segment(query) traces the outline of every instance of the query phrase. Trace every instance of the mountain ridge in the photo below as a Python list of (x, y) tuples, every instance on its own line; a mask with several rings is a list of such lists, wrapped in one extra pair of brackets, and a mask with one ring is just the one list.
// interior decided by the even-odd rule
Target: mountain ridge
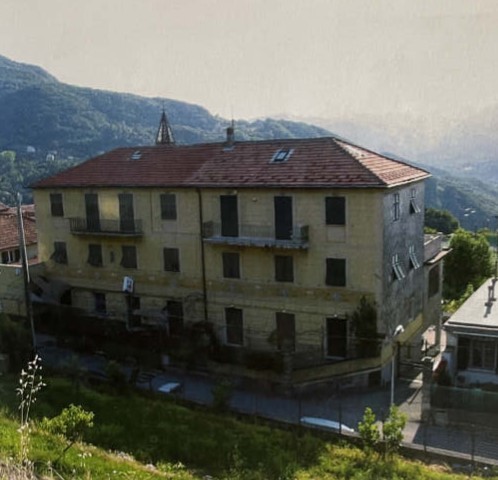
[[(165, 108), (177, 142), (183, 144), (223, 141), (229, 121), (213, 115), (204, 107), (182, 101), (157, 97), (151, 98), (128, 93), (121, 93), (64, 84), (40, 67), (13, 61), (0, 54), (0, 153), (0, 190), (0, 201), (13, 204), (16, 191), (23, 191), (26, 200), (30, 199), (28, 184), (112, 148), (153, 144), (161, 112)], [(464, 179), (441, 168), (436, 161), (427, 161), (427, 152), (437, 147), (435, 139), (423, 152), (415, 148), (412, 164), (422, 165), (434, 174), (428, 182), (426, 201), (427, 206), (447, 209), (457, 217), (466, 228), (489, 226), (491, 220), (498, 211), (498, 186), (489, 185), (470, 178), (470, 172), (462, 169), (460, 173), (468, 176)], [(266, 118), (249, 121), (236, 120), (236, 139), (240, 141), (285, 138), (304, 138), (326, 136), (351, 139), (352, 143), (366, 146), (376, 151), (397, 150), (394, 138), (399, 128), (383, 131), (380, 123), (373, 122), (370, 126), (360, 122), (356, 125), (348, 120), (327, 124), (344, 128), (341, 134), (332, 133), (329, 129), (294, 120)], [(417, 136), (413, 129), (406, 129), (403, 136), (406, 145), (417, 146)], [(494, 177), (493, 160), (487, 160), (487, 180)], [(405, 149), (400, 149), (400, 155), (388, 154), (391, 158), (404, 160)], [(383, 144), (388, 148), (377, 148)]]

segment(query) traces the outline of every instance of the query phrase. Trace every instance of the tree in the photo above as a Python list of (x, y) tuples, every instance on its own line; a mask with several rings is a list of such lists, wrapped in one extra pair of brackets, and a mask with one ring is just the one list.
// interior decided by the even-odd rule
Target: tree
[(94, 413), (89, 411), (84, 410), (81, 406), (72, 404), (70, 406), (63, 409), (59, 415), (50, 419), (45, 417), (40, 425), (42, 429), (51, 433), (64, 437), (67, 443), (65, 448), (59, 458), (65, 454), (77, 441), (81, 441), (87, 430), (93, 427), (93, 423)]
[(358, 425), (358, 431), (363, 443), (364, 449), (369, 453), (374, 451), (380, 440), (380, 433), (376, 424), (376, 417), (374, 413), (370, 407), (366, 407), (364, 412), (363, 419)]
[(404, 413), (401, 413), (396, 405), (391, 405), (388, 416), (383, 425), (383, 439), (385, 443), (385, 451), (386, 455), (395, 453), (399, 448), (403, 439), (403, 431), (406, 425), (407, 417)]
[(490, 250), (489, 244), (485, 236), (478, 233), (476, 234), (459, 228), (452, 237), (450, 244), (451, 252), (445, 261), (445, 273), (443, 293), (445, 299), (452, 300), (460, 298), (465, 292), (469, 284), (476, 290), (493, 272), (492, 259), (492, 254)]
[(350, 315), (352, 332), (355, 336), (357, 341), (357, 353), (360, 358), (367, 358), (377, 356), (379, 343), (377, 328), (377, 311), (374, 303), (373, 303), (363, 296), (354, 312)]
[(425, 226), (437, 232), (440, 232), (444, 234), (450, 234), (456, 231), (459, 227), (459, 222), (449, 211), (445, 210), (440, 210), (432, 208), (427, 208), (425, 211)]

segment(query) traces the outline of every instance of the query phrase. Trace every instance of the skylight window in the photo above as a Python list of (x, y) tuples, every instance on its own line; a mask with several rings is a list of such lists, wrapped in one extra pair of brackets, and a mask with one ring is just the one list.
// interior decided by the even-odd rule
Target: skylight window
[(131, 159), (134, 160), (139, 160), (142, 156), (142, 152), (138, 150), (131, 155)]
[(293, 149), (279, 149), (274, 155), (272, 158), (271, 163), (282, 163), (288, 160), (292, 153), (293, 153)]

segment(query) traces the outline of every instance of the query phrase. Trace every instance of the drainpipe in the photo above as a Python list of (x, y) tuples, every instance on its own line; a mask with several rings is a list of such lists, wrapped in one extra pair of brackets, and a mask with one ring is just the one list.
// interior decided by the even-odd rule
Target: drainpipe
[(207, 292), (206, 275), (205, 252), (205, 248), (203, 240), (203, 210), (201, 190), (198, 188), (196, 189), (198, 196), (199, 222), (200, 232), (201, 261), (202, 281), (203, 298), (204, 316), (204, 321), (207, 322), (208, 320)]

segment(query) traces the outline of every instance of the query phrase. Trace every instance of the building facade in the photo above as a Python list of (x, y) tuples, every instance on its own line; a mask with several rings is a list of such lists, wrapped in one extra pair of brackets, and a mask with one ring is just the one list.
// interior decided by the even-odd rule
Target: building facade
[[(192, 325), (209, 324), (216, 339), (236, 359), (259, 352), (277, 353), (286, 358), (283, 369), (289, 381), (298, 382), (356, 373), (366, 375), (383, 369), (392, 354), (392, 334), (399, 324), (405, 331), (396, 341), (407, 341), (423, 326), (426, 294), (424, 271), (424, 180), (430, 176), (427, 172), (335, 138), (235, 142), (231, 128), (224, 143), (182, 146), (173, 144), (169, 135), (155, 146), (117, 149), (33, 185), (37, 210), (40, 259), (46, 263), (46, 277), (69, 287), (71, 307), (100, 318), (121, 320), (129, 329), (162, 328), (169, 337), (179, 336)], [(374, 338), (359, 338), (352, 317), (363, 298), (376, 309)], [(378, 346), (365, 357), (359, 345), (370, 340)]]

